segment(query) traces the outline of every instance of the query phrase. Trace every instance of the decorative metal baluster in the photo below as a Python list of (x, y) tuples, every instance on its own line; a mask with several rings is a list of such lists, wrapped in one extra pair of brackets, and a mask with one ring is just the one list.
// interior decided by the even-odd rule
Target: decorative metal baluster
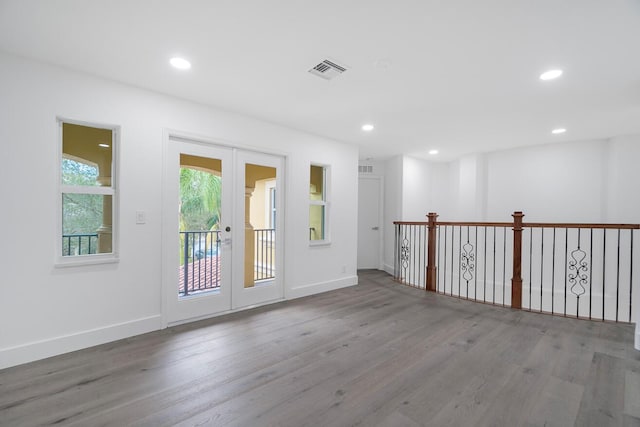
[(409, 241), (407, 237), (407, 233), (406, 226), (403, 226), (401, 235), (402, 239), (402, 243), (400, 255), (401, 267), (402, 269), (401, 278), (405, 283), (407, 279), (407, 270), (409, 265), (410, 249), (409, 245)]
[(459, 262), (458, 269), (459, 267), (458, 282), (458, 297), (461, 297), (461, 293), (462, 265), (462, 258), (461, 260), (462, 254), (462, 226), (458, 226), (459, 234), (459, 243), (458, 248), (460, 252), (459, 258)]
[(474, 247), (470, 242), (469, 235), (469, 227), (467, 227), (467, 242), (462, 246), (461, 257), (461, 263), (462, 277), (466, 282), (466, 297), (469, 298), (469, 282), (474, 279), (475, 267), (475, 254), (473, 253)]
[(394, 254), (394, 278), (399, 281), (400, 278), (400, 263), (399, 261), (401, 250), (399, 243), (400, 224), (395, 224), (394, 231), (394, 249), (395, 247)]
[[(478, 277), (477, 270), (474, 279), (474, 301), (477, 301), (477, 279)], [(475, 229), (475, 244), (477, 248), (478, 242), (478, 227), (476, 224)]]
[(581, 229), (578, 229), (578, 241), (577, 248), (571, 252), (571, 260), (569, 261), (568, 268), (570, 272), (568, 276), (568, 281), (571, 285), (570, 291), (577, 297), (576, 317), (579, 317), (579, 304), (580, 298), (586, 291), (585, 286), (588, 282), (589, 276), (583, 272), (589, 271), (588, 263), (585, 259), (587, 255), (581, 248)]
[(567, 305), (567, 272), (568, 242), (568, 228), (565, 228), (565, 246), (564, 257), (565, 255), (564, 264), (565, 268), (564, 283), (564, 309), (563, 314), (566, 315), (567, 313), (566, 307)]

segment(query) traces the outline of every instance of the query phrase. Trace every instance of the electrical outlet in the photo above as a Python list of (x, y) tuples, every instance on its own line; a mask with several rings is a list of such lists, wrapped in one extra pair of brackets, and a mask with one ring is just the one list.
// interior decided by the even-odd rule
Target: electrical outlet
[(136, 224), (145, 224), (146, 222), (146, 213), (143, 211), (137, 211), (136, 214)]
[(344, 264), (342, 267), (342, 273), (346, 273), (346, 267)]

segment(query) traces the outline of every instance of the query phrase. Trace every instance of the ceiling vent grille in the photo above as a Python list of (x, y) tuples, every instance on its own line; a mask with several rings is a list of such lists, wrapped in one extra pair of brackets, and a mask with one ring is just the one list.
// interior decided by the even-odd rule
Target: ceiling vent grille
[(330, 80), (335, 77), (341, 74), (347, 70), (346, 68), (335, 63), (327, 59), (326, 59), (319, 63), (309, 70), (309, 73), (313, 74), (326, 80)]
[(371, 165), (359, 165), (358, 168), (359, 173), (364, 174), (369, 174), (373, 173), (373, 166)]

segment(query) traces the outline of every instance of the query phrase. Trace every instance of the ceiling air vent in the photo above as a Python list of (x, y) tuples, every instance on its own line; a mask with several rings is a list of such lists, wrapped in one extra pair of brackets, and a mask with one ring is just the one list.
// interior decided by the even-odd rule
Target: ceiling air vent
[(364, 174), (369, 174), (373, 173), (373, 166), (371, 165), (359, 165), (358, 168), (359, 173)]
[(326, 80), (330, 80), (346, 71), (346, 68), (326, 59), (321, 62), (309, 70), (309, 73), (313, 74), (322, 78)]

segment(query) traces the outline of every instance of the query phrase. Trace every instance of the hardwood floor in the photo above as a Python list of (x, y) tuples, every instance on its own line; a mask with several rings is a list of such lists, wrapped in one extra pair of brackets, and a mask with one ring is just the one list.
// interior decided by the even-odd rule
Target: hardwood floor
[(389, 275), (378, 271), (361, 271), (358, 286), (160, 331), (0, 371), (0, 426), (70, 425), (83, 426), (223, 426), (474, 426), (569, 426), (640, 425), (640, 353), (632, 348), (633, 326), (560, 318), (489, 306), (432, 294), (393, 283)]

